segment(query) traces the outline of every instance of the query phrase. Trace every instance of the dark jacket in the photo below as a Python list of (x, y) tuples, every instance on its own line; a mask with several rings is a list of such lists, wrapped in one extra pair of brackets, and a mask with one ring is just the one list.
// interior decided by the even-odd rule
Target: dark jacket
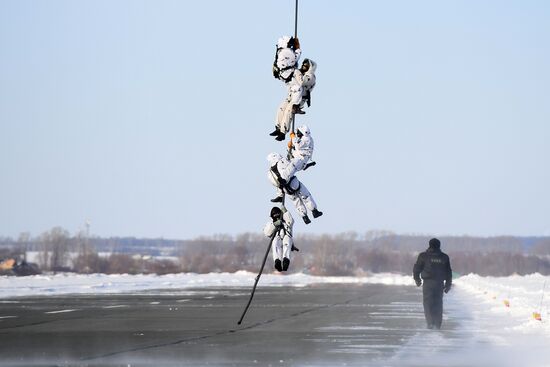
[(420, 276), (425, 280), (434, 280), (443, 282), (444, 280), (449, 287), (452, 282), (452, 272), (449, 257), (438, 248), (429, 248), (424, 252), (420, 253), (413, 269), (413, 276), (416, 281), (420, 281)]

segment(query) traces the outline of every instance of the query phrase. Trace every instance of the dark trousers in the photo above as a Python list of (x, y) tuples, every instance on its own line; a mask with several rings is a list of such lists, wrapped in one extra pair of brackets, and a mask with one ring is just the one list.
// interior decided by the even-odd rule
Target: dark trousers
[(443, 302), (443, 282), (441, 281), (426, 279), (423, 283), (423, 303), (425, 316), (428, 328), (433, 328), (440, 329), (442, 324)]

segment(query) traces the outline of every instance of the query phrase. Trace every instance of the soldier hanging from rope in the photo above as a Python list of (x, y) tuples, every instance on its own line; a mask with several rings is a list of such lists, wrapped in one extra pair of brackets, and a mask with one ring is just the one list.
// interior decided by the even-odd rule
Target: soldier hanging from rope
[(286, 132), (290, 131), (290, 124), (292, 119), (295, 114), (304, 114), (303, 107), (307, 102), (308, 108), (311, 104), (311, 92), (315, 86), (316, 80), (315, 73), (316, 67), (316, 63), (306, 58), (298, 69), (298, 62), (301, 55), (301, 51), (298, 38), (283, 36), (278, 40), (275, 60), (273, 66), (273, 73), (274, 77), (284, 82), (288, 90), (287, 96), (278, 108), (276, 117), (275, 130), (269, 135), (275, 137), (276, 140), (281, 141), (285, 139)]
[(308, 210), (310, 210), (314, 218), (320, 217), (323, 213), (317, 209), (317, 205), (307, 187), (298, 180), (296, 176), (283, 176), (283, 172), (289, 172), (288, 166), (291, 162), (277, 153), (272, 153), (268, 155), (267, 159), (270, 165), (270, 168), (268, 172), (268, 178), (273, 185), (277, 188), (277, 198), (270, 200), (273, 202), (282, 202), (285, 194), (288, 195), (299, 213), (306, 224), (312, 223), (308, 215)]
[(280, 173), (284, 177), (290, 177), (294, 175), (299, 171), (308, 169), (308, 168), (316, 165), (316, 162), (311, 162), (314, 148), (314, 142), (309, 127), (306, 125), (302, 125), (296, 129), (296, 134), (292, 133), (290, 134), (291, 140), (288, 145), (288, 151), (287, 158), (290, 162), (290, 164), (286, 165), (284, 171)]
[(293, 218), (283, 205), (281, 208), (277, 207), (273, 207), (270, 214), (271, 220), (264, 226), (264, 233), (266, 237), (271, 237), (276, 231), (272, 244), (272, 253), (274, 261), (274, 266), (277, 271), (287, 271), (289, 267), (291, 256), (291, 251), (298, 250), (294, 247), (292, 235), (292, 230), (294, 222)]

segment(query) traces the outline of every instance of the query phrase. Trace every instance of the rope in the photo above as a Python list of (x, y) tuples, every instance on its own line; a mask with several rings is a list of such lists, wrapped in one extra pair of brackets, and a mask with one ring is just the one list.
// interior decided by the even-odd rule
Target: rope
[[(261, 267), (258, 274), (255, 279), (255, 282), (252, 289), (250, 297), (246, 306), (238, 322), (238, 326), (241, 324), (249, 308), (253, 298), (258, 283), (261, 276), (270, 251), (272, 246), (273, 241), (278, 232), (276, 229), (270, 237), (270, 241), (265, 253)], [(297, 38), (298, 14), (298, 0), (295, 0), (295, 27), (294, 38)], [(294, 135), (295, 131), (295, 114), (292, 114), (291, 127), (291, 131)], [(289, 144), (288, 155), (290, 157), (291, 150), (292, 144), (291, 146), (292, 138)], [(283, 192), (283, 199), (281, 207), (284, 208), (286, 194), (285, 196)]]
[[(251, 303), (258, 283), (261, 276), (271, 249), (273, 241), (278, 232), (276, 229), (270, 237), (269, 245), (268, 246), (265, 253), (261, 267), (257, 276), (255, 279), (255, 281), (250, 297), (246, 306), (238, 322), (238, 326), (239, 325), (243, 322), (244, 317), (248, 310)], [(282, 204), (284, 207), (284, 199), (285, 197), (283, 195), (283, 204)]]
[[(296, 40), (297, 36), (298, 18), (298, 0), (295, 0), (295, 22), (294, 37)], [(290, 131), (293, 135), (295, 132), (295, 115), (294, 113), (292, 114), (291, 127)], [(292, 139), (291, 137), (288, 147), (288, 152), (287, 157), (290, 159), (291, 150), (292, 146)]]
[[(292, 141), (292, 137), (288, 137), (290, 138), (289, 142), (287, 146), (288, 148), (287, 154), (287, 158), (289, 161), (292, 157), (291, 151), (293, 146)], [(295, 115), (293, 112), (291, 120), (291, 127), (290, 132), (292, 136), (295, 132)]]
[(294, 38), (297, 38), (297, 33), (298, 15), (298, 0), (296, 0), (295, 3), (295, 27)]

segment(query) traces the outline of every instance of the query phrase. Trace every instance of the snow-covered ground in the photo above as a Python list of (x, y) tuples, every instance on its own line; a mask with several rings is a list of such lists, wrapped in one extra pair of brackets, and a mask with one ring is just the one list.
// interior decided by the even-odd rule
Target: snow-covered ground
[[(470, 299), (470, 304), (465, 305), (470, 311), (470, 318), (462, 323), (462, 327), (471, 329), (473, 334), (472, 343), (478, 342), (477, 347), (481, 356), (488, 361), (501, 360), (500, 366), (550, 367), (550, 316), (549, 312), (550, 304), (550, 276), (543, 276), (539, 274), (524, 276), (517, 275), (499, 278), (493, 277), (482, 277), (470, 274), (457, 280), (459, 292), (454, 297), (459, 297), (463, 294), (463, 300)], [(541, 320), (535, 319), (533, 313), (540, 313)], [(487, 343), (492, 344), (493, 348), (486, 348)]]
[[(387, 366), (425, 366), (434, 367), (438, 366), (523, 367), (550, 367), (550, 288), (550, 277), (537, 274), (526, 276), (494, 277), (484, 277), (471, 274), (455, 280), (453, 290), (444, 297), (444, 326), (442, 332), (421, 331), (405, 345), (395, 357), (388, 361)], [(445, 323), (456, 320), (459, 326), (453, 330), (445, 329)], [(541, 320), (536, 320), (533, 316), (533, 312), (541, 313)]]
[[(78, 274), (39, 275), (24, 277), (18, 277), (0, 276), (0, 299), (25, 296), (50, 296), (66, 294), (104, 294), (127, 293), (146, 291), (158, 289), (171, 289), (176, 290), (209, 287), (252, 287), (256, 274), (244, 271), (239, 271), (235, 273), (214, 273), (204, 274), (186, 273), (162, 275), (139, 275), (117, 274), (113, 275), (99, 274), (82, 275)], [(363, 277), (330, 277), (314, 276), (298, 273), (289, 275), (273, 274), (263, 274), (260, 281), (260, 286), (288, 286), (301, 287), (311, 284), (322, 283), (363, 284), (414, 285), (412, 278), (408, 276), (381, 273)]]
[[(550, 277), (535, 274), (527, 276), (514, 276), (497, 278), (468, 275), (455, 280), (453, 289), (445, 298), (444, 329), (440, 332), (419, 330), (417, 336), (410, 339), (394, 358), (381, 364), (389, 366), (460, 366), (539, 367), (550, 366)], [(169, 290), (175, 293), (195, 288), (222, 287), (252, 287), (256, 274), (243, 271), (232, 273), (149, 275), (107, 275), (99, 274), (85, 275), (65, 274), (22, 277), (0, 276), (0, 302), (9, 302), (10, 298), (25, 296), (52, 296), (66, 294), (100, 294), (149, 292), (158, 289)], [(263, 274), (259, 286), (266, 287), (290, 286), (301, 287), (316, 283), (349, 284), (378, 284), (414, 286), (413, 277), (393, 274), (375, 274), (363, 277), (321, 277), (302, 274), (281, 275), (277, 274)], [(445, 324), (453, 323), (459, 325), (452, 329), (445, 329)], [(541, 321), (533, 318), (533, 312), (540, 313)]]

